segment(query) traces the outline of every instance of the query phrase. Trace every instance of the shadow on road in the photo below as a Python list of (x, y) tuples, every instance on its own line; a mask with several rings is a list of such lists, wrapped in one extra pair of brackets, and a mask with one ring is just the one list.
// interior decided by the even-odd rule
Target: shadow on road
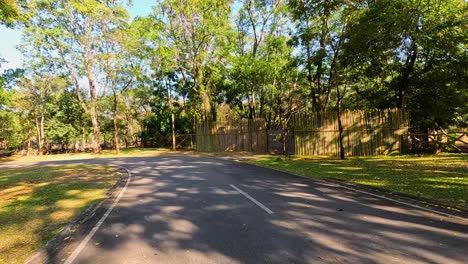
[[(464, 222), (430, 214), (419, 210), (394, 204), (388, 201), (347, 191), (312, 180), (293, 177), (274, 171), (245, 164), (208, 158), (199, 158), (184, 156), (128, 158), (101, 160), (90, 160), (86, 162), (128, 167), (133, 173), (133, 179), (125, 195), (101, 228), (87, 245), (75, 263), (390, 263), (462, 263), (467, 259), (468, 227)], [(264, 204), (276, 213), (269, 215), (231, 188), (229, 184), (234, 184)]]

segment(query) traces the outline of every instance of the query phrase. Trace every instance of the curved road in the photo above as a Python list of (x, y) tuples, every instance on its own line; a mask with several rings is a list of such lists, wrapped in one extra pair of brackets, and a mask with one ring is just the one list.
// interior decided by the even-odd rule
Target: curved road
[(468, 259), (468, 222), (442, 216), (374, 197), (349, 191), (327, 184), (237, 162), (219, 159), (169, 155), (156, 157), (103, 159), (37, 163), (42, 165), (53, 164), (85, 163), (102, 164), (127, 167), (132, 173), (132, 181), (114, 209), (73, 262), (77, 264), (94, 263), (328, 263), (465, 263)]

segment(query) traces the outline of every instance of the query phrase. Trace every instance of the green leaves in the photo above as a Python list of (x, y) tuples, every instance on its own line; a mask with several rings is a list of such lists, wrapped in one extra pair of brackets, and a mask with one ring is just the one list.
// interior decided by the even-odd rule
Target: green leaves
[(15, 0), (0, 0), (0, 24), (4, 24), (8, 26), (12, 25), (14, 22), (20, 18), (20, 11)]
[[(465, 2), (460, 0), (425, 1), (409, 0), (394, 1), (390, 0), (369, 1), (365, 0), (248, 0), (236, 1), (214, 0), (172, 0), (156, 1), (152, 14), (129, 21), (128, 1), (68, 0), (40, 0), (30, 2), (19, 10), (24, 13), (25, 21), (20, 22), (24, 28), (25, 45), (21, 49), (27, 57), (27, 77), (32, 85), (41, 82), (32, 77), (33, 71), (41, 76), (64, 76), (71, 82), (65, 86), (76, 98), (69, 110), (57, 100), (65, 89), (55, 89), (47, 99), (47, 136), (63, 143), (88, 129), (92, 120), (96, 143), (105, 137), (99, 135), (101, 121), (106, 132), (120, 129), (125, 136), (141, 133), (167, 133), (171, 116), (175, 113), (176, 127), (180, 131), (192, 131), (195, 121), (222, 119), (224, 115), (233, 118), (263, 118), (270, 128), (285, 128), (295, 112), (308, 107), (321, 114), (337, 109), (339, 104), (345, 109), (405, 108), (411, 116), (414, 128), (419, 130), (465, 123), (467, 108), (466, 36), (465, 27), (467, 21)], [(0, 93), (0, 103), (5, 104), (12, 96), (3, 89)], [(29, 106), (22, 108), (29, 112), (40, 97), (29, 96)], [(14, 7), (16, 3), (9, 0), (2, 0), (0, 19), (5, 13), (5, 3)], [(0, 82), (8, 81), (5, 74)]]
[(344, 46), (345, 62), (351, 67), (361, 69), (353, 74), (355, 79), (360, 78), (361, 82), (354, 83), (357, 92), (353, 97), (358, 100), (363, 99), (369, 108), (391, 107), (406, 108), (410, 114), (414, 125), (413, 129), (425, 131), (429, 128), (435, 128), (449, 125), (454, 119), (453, 107), (457, 108), (464, 104), (460, 102), (461, 97), (456, 95), (459, 90), (466, 86), (466, 73), (459, 72), (459, 63), (464, 60), (463, 50), (464, 36), (461, 30), (461, 25), (466, 24), (466, 18), (462, 15), (467, 11), (463, 1), (455, 0), (433, 1), (422, 2), (409, 0), (401, 1), (394, 1), (387, 0), (371, 2), (359, 11), (355, 11), (346, 33), (346, 42)]
[(22, 143), (23, 137), (21, 130), (21, 125), (19, 116), (14, 113), (10, 111), (0, 110), (0, 137), (7, 142), (7, 147), (15, 147)]

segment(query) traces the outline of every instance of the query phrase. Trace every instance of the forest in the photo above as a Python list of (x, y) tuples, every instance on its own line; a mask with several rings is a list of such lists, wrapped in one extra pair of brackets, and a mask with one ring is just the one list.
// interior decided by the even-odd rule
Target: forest
[(151, 2), (152, 12), (146, 16), (131, 17), (128, 10), (133, 1), (111, 0), (0, 0), (0, 22), (3, 26), (22, 29), (23, 44), (19, 47), (25, 59), (22, 69), (4, 69), (0, 78), (0, 148), (39, 154), (50, 153), (53, 145), (67, 151), (89, 150), (97, 154), (103, 148), (139, 146), (147, 139), (158, 137), (163, 139), (161, 147), (175, 147), (176, 135), (194, 134), (196, 126), (202, 122), (257, 119), (264, 122), (267, 129), (288, 129), (293, 115), (307, 111), (319, 118), (350, 110), (373, 111), (388, 109), (401, 109), (409, 116), (410, 132), (426, 132), (430, 129), (468, 128), (468, 50), (467, 5), (464, 0), (161, 0)]

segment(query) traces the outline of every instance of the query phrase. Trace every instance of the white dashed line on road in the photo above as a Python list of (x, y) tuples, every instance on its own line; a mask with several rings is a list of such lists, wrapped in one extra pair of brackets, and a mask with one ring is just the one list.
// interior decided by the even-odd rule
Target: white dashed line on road
[(252, 197), (248, 194), (243, 191), (234, 185), (232, 184), (230, 184), (230, 186), (244, 196), (250, 200), (265, 211), (269, 214), (274, 214), (274, 212), (272, 211), (264, 205)]

